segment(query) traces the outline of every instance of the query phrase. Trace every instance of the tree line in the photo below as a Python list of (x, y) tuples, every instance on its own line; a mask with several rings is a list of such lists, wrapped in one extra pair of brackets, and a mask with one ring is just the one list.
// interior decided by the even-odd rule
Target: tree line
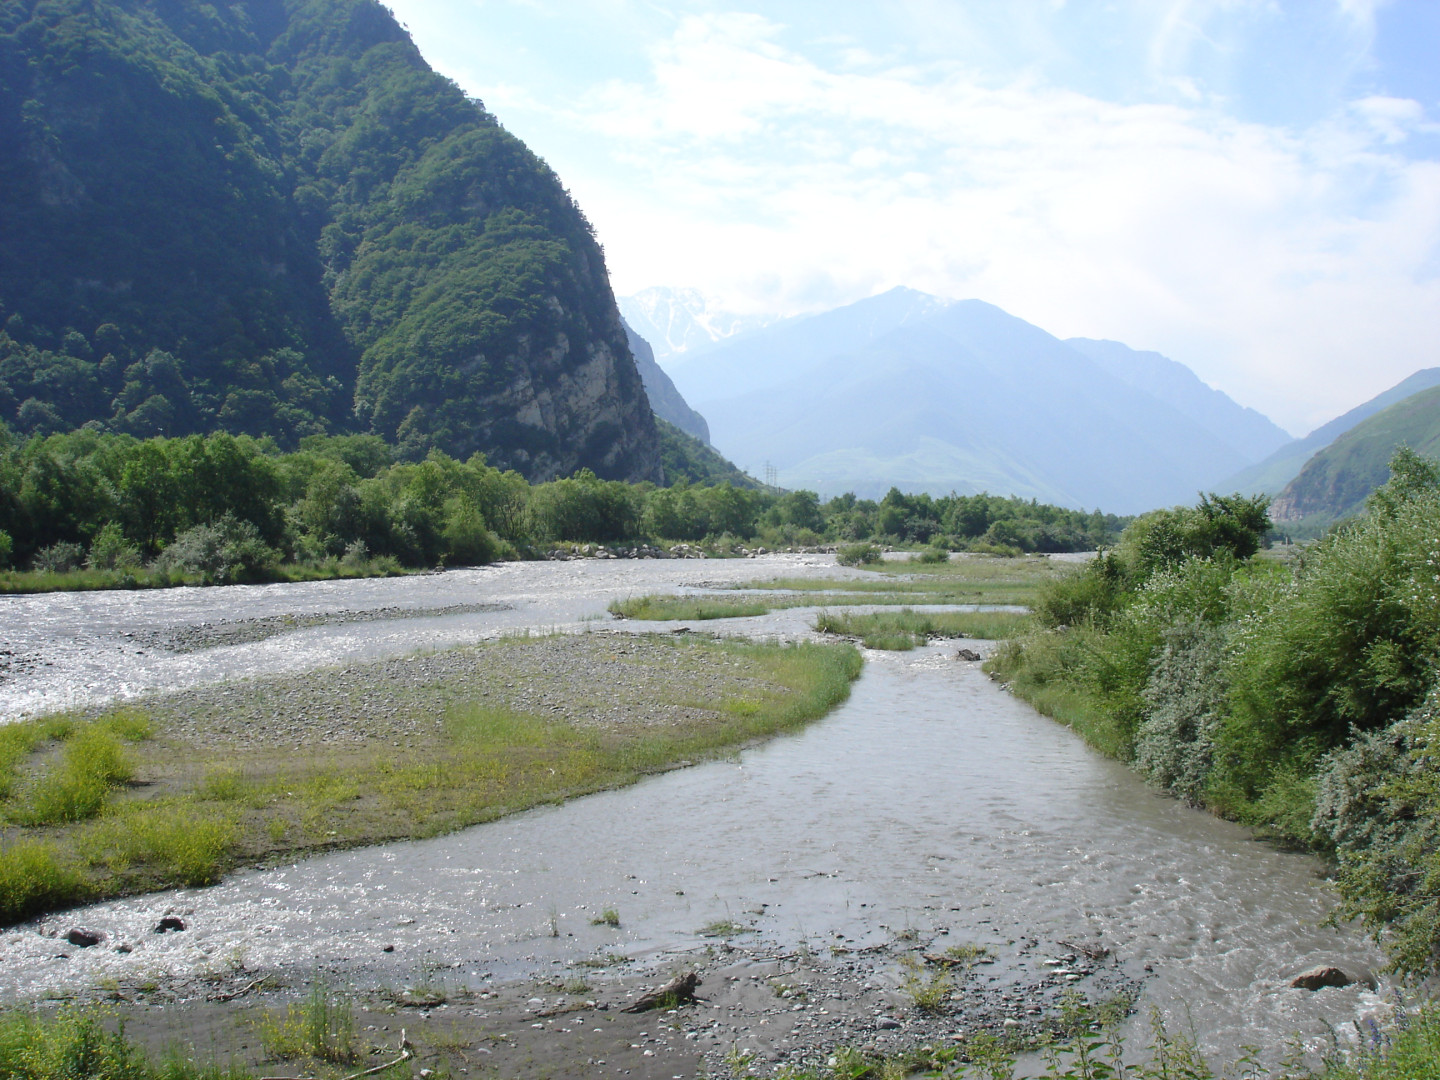
[(989, 495), (912, 496), (893, 489), (879, 501), (845, 495), (824, 501), (814, 492), (745, 489), (726, 482), (707, 486), (635, 484), (600, 479), (589, 470), (532, 486), (518, 472), (491, 467), (479, 453), (462, 462), (436, 450), (419, 462), (398, 461), (393, 447), (374, 435), (310, 435), (288, 453), (268, 439), (222, 433), (148, 439), (87, 429), (21, 440), (0, 427), (0, 565), (44, 571), (170, 567), (195, 571), (212, 580), (261, 580), (277, 566), (362, 567), (380, 560), (397, 568), (476, 564), (537, 554), (554, 543), (633, 544), (646, 541), (808, 545), (865, 540), (1004, 552), (1084, 550), (1111, 542), (1125, 521), (1114, 516)]

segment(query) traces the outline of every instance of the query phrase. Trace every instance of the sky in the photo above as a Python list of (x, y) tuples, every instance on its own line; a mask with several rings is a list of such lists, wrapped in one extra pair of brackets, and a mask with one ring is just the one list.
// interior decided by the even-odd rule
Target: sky
[(1424, 367), (1440, 366), (1440, 0), (830, 0), (737, 4), (658, 0), (393, 0), (392, 7), (432, 66), (461, 85), (552, 166), (597, 229), (617, 296), (655, 285), (696, 288), (718, 309), (779, 316), (826, 310), (902, 285), (952, 299), (984, 299), (1059, 336), (1105, 337), (1163, 353), (1300, 435)]

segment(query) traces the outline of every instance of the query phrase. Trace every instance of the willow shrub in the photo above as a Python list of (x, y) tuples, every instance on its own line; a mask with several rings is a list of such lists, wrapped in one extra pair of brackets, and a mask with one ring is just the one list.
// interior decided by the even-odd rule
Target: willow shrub
[(1376, 730), (1405, 715), (1422, 701), (1440, 657), (1440, 495), (1425, 491), (1335, 530), (1303, 556), (1293, 575), (1252, 596), (1253, 607), (1232, 626), (1227, 715), (1217, 734), (1215, 769), (1208, 791), (1211, 804), (1244, 822), (1282, 826), (1294, 840), (1309, 841), (1307, 799), (1314, 799), (1312, 778), (1324, 754), (1348, 742), (1354, 733)]

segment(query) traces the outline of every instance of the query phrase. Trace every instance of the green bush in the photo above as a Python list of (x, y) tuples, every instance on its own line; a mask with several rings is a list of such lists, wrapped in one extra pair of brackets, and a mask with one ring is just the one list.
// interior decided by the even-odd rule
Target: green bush
[(857, 566), (868, 565), (880, 562), (882, 558), (882, 550), (875, 545), (868, 543), (840, 544), (836, 550), (837, 562), (843, 566)]
[(1413, 714), (1381, 731), (1364, 734), (1350, 746), (1330, 754), (1319, 774), (1313, 829), (1334, 844), (1339, 866), (1337, 878), (1345, 917), (1357, 917), (1385, 943), (1394, 968), (1402, 973), (1422, 976), (1440, 969), (1440, 688), (1435, 688)]
[(1212, 763), (1214, 739), (1225, 705), (1225, 683), (1223, 669), (1225, 654), (1223, 629), (1197, 618), (1167, 627), (1162, 633), (1164, 647), (1155, 659), (1142, 693), (1146, 711), (1136, 733), (1135, 768), (1154, 785), (1170, 791), (1191, 805), (1201, 805)]
[(127, 539), (118, 523), (110, 521), (98, 532), (91, 544), (85, 565), (91, 570), (135, 569), (141, 565), (142, 559), (138, 546)]
[(195, 526), (179, 534), (156, 560), (160, 568), (199, 574), (206, 583), (220, 584), (255, 580), (262, 569), (276, 561), (277, 553), (262, 541), (256, 526), (227, 512), (215, 521)]

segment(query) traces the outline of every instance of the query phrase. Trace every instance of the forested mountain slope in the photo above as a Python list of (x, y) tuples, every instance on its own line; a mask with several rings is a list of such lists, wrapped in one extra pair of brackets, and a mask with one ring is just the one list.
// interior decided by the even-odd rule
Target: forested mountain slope
[(1276, 522), (1293, 522), (1308, 518), (1334, 520), (1360, 513), (1368, 496), (1390, 478), (1389, 462), (1402, 445), (1429, 457), (1440, 456), (1440, 385), (1407, 397), (1360, 422), (1315, 455), (1273, 501), (1270, 514)]
[[(1395, 386), (1323, 425), (1304, 437), (1282, 446), (1267, 458), (1233, 476), (1223, 485), (1225, 490), (1238, 490), (1247, 494), (1277, 494), (1296, 478), (1311, 458), (1371, 416), (1426, 389), (1440, 385), (1440, 368), (1428, 368), (1416, 372)], [(1384, 483), (1383, 472), (1378, 482)]]
[(289, 445), (304, 434), (347, 429), (378, 433), (413, 457), (435, 447), (461, 457), (478, 450), (536, 480), (586, 466), (605, 476), (660, 479), (658, 438), (590, 226), (553, 173), (477, 103), (430, 69), (389, 12), (373, 0), (242, 0), (221, 8), (190, 0), (6, 0), (0, 10), (0, 415), (23, 434), (94, 423), (140, 436), (213, 430), (272, 435)]

